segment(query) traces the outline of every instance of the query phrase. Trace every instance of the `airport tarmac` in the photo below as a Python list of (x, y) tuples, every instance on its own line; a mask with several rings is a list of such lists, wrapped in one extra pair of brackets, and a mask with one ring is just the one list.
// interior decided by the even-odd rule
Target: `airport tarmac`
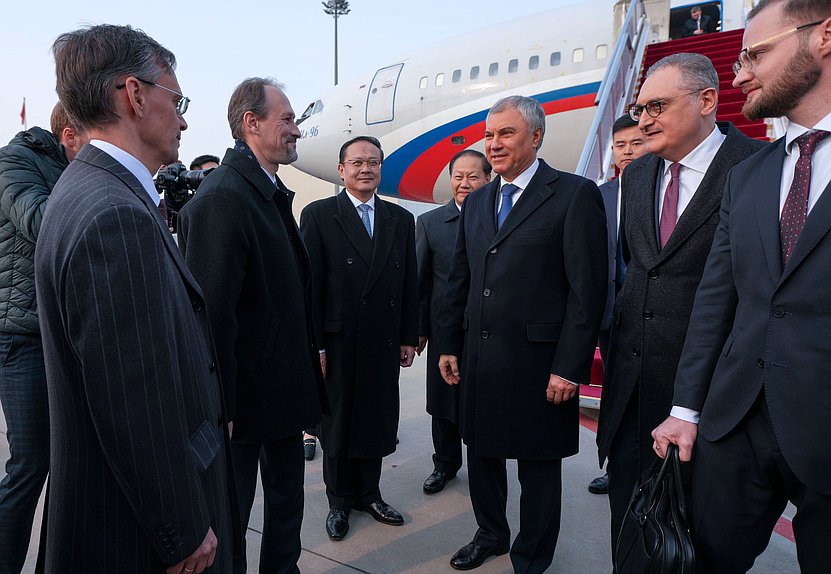
[[(381, 487), (383, 498), (405, 515), (404, 526), (389, 526), (378, 523), (365, 513), (353, 512), (350, 518), (350, 530), (344, 541), (332, 542), (326, 536), (324, 523), (328, 508), (323, 480), (320, 447), (314, 460), (306, 463), (305, 510), (302, 532), (302, 554), (298, 565), (303, 573), (316, 574), (392, 573), (435, 574), (455, 572), (448, 562), (454, 552), (472, 539), (476, 526), (469, 500), (466, 466), (440, 494), (429, 496), (422, 492), (422, 482), (432, 470), (430, 419), (425, 412), (424, 375), (426, 356), (424, 352), (411, 368), (401, 370), (401, 420), (399, 430), (400, 443), (396, 453), (384, 459)], [(565, 460), (563, 466), (563, 505), (560, 537), (553, 563), (547, 572), (566, 574), (594, 574), (610, 572), (609, 515), (607, 497), (589, 493), (585, 487), (599, 473), (590, 411), (585, 411), (580, 431), (581, 453)], [(795, 545), (788, 531), (794, 509), (790, 505), (767, 549), (750, 572), (754, 574), (781, 574), (798, 572)], [(257, 573), (263, 508), (263, 499), (258, 492), (247, 535), (248, 572)], [(515, 464), (509, 464), (508, 518), (514, 535), (518, 528), (518, 486)], [(490, 559), (476, 571), (483, 574), (505, 574), (513, 572), (508, 555)], [(4, 417), (0, 416), (0, 463), (4, 464), (9, 455)], [(24, 573), (34, 573), (38, 536), (33, 535)], [(39, 532), (40, 508), (36, 519), (35, 532)]]

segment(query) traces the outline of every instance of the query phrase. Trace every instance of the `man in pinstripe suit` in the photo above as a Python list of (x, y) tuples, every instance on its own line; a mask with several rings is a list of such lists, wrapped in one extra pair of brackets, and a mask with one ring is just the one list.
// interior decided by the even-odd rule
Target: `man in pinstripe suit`
[(227, 434), (221, 391), (202, 292), (188, 271), (163, 219), (150, 173), (176, 159), (188, 101), (181, 93), (174, 72), (175, 56), (142, 32), (123, 26), (99, 25), (61, 35), (54, 44), (58, 94), (74, 123), (88, 132), (91, 140), (56, 184), (45, 215), (35, 255), (36, 287), (45, 356), (51, 420), (51, 471), (45, 550), (45, 572), (167, 573), (231, 572), (238, 537), (226, 456)]

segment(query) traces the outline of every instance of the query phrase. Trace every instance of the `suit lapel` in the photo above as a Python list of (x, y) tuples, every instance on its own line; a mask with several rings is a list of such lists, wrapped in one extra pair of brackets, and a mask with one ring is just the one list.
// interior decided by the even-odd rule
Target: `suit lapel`
[[(538, 169), (518, 200), (509, 213), (502, 226), (497, 232), (492, 243), (498, 243), (508, 235), (533, 213), (537, 208), (554, 194), (553, 186), (559, 177), (556, 171), (547, 165), (540, 159)], [(493, 205), (495, 210), (495, 196)], [(494, 220), (493, 214), (490, 220)]]
[(784, 137), (778, 145), (772, 147), (767, 160), (760, 162), (762, 168), (755, 173), (751, 181), (747, 182), (747, 188), (759, 190), (754, 195), (754, 206), (762, 244), (771, 279), (774, 284), (778, 283), (782, 275), (782, 263), (779, 228), (779, 191), (781, 187), (781, 180), (782, 164), (784, 160)]
[(492, 242), (497, 232), (496, 227), (495, 215), (496, 197), (498, 191), (500, 187), (501, 179), (499, 176), (479, 191), (473, 193), (481, 193), (485, 196), (483, 200), (479, 202), (479, 219), (488, 242)]
[[(783, 271), (779, 285), (783, 283), (805, 259), (831, 229), (831, 191), (831, 184), (828, 184), (807, 217), (805, 225), (799, 237), (789, 260)], [(778, 216), (776, 222), (778, 223)]]
[(635, 237), (642, 237), (648, 249), (649, 261), (654, 262), (659, 257), (660, 249), (656, 222), (659, 172), (663, 160), (651, 154), (648, 158), (640, 159), (628, 167), (623, 181), (626, 185), (627, 191), (622, 193), (622, 203), (626, 201), (626, 219), (636, 222), (645, 224), (643, 229), (625, 229), (627, 242), (632, 245), (637, 241)]
[(375, 201), (375, 225), (372, 243), (373, 245), (371, 262), (362, 294), (364, 297), (372, 288), (386, 268), (391, 250), (395, 237), (396, 226), (398, 219), (392, 216), (385, 203), (376, 196)]
[[(367, 233), (358, 215), (354, 205), (346, 195), (348, 192), (344, 190), (337, 195), (338, 212), (335, 216), (336, 221), (349, 241), (351, 242), (367, 265), (372, 262), (373, 241)], [(376, 197), (376, 205), (379, 200)]]
[(449, 223), (458, 219), (460, 215), (460, 210), (455, 204), (455, 200), (451, 199), (443, 208), (443, 223)]

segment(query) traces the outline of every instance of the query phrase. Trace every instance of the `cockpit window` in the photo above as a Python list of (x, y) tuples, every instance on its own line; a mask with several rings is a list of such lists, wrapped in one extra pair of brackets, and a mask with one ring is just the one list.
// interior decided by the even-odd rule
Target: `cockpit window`
[(296, 122), (298, 125), (307, 119), (312, 115), (320, 112), (323, 108), (323, 104), (321, 100), (317, 100), (314, 102), (309, 104), (308, 106), (300, 117)]

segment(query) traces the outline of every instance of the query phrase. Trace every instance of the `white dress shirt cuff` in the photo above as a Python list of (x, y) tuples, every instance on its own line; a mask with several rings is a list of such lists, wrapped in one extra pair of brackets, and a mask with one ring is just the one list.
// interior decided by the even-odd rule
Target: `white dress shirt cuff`
[(670, 416), (688, 422), (695, 424), (698, 424), (700, 419), (700, 412), (685, 407), (677, 406), (673, 406), (670, 413)]
[(554, 373), (551, 374), (555, 374), (554, 375), (573, 385), (579, 387), (579, 383), (574, 382)]

